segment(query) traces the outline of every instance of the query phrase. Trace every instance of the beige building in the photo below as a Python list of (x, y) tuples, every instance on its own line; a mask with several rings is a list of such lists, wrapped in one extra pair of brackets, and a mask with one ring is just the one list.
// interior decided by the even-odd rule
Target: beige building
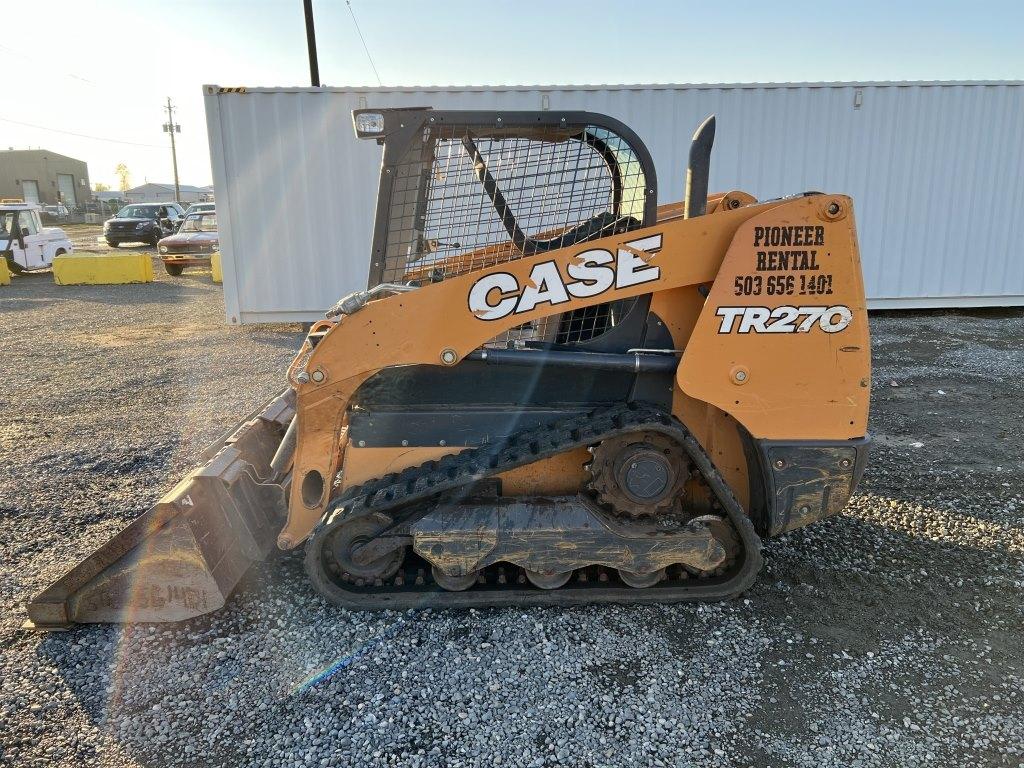
[(21, 199), (28, 202), (50, 205), (62, 202), (71, 210), (80, 205), (90, 202), (92, 198), (87, 166), (85, 162), (43, 149), (29, 150), (12, 150), (0, 151), (0, 198)]

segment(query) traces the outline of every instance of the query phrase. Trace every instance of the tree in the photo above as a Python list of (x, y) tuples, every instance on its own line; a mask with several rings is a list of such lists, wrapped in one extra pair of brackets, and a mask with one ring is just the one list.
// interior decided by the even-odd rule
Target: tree
[(123, 163), (119, 163), (116, 168), (115, 171), (120, 180), (119, 186), (121, 192), (126, 192), (131, 187), (130, 178), (130, 173), (128, 167)]
[(94, 182), (94, 192), (104, 192), (110, 190), (110, 186), (100, 182)]

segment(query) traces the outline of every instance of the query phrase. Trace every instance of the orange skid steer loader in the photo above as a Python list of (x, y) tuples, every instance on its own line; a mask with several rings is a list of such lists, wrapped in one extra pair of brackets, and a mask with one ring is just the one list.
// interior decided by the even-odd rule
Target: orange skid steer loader
[(466, 112), (419, 109), (358, 110), (353, 116), (356, 135), (384, 145), (367, 289), (344, 298), (313, 326), (287, 373), (288, 389), (208, 450), (203, 463), (150, 510), (28, 604), (29, 619), (40, 628), (89, 621), (176, 621), (219, 609), (252, 561), (303, 545), (310, 583), (327, 600), (353, 609), (709, 600), (737, 595), (752, 583), (761, 564), (760, 541), (838, 513), (850, 497), (866, 464), (870, 369), (868, 326), (852, 203), (843, 195), (810, 193), (760, 202), (747, 193), (707, 194), (714, 118), (701, 125), (692, 139), (683, 201), (659, 206), (654, 163), (639, 137), (619, 121), (589, 112)]

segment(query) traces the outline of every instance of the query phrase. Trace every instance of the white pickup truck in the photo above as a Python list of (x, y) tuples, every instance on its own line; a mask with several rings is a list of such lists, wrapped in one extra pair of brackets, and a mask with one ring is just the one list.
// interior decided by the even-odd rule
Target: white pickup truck
[(18, 200), (2, 199), (0, 203), (0, 253), (4, 257), (11, 272), (18, 274), (22, 272), (49, 268), (56, 256), (73, 253), (72, 243), (63, 230), (57, 227), (42, 227), (40, 219), (40, 206)]

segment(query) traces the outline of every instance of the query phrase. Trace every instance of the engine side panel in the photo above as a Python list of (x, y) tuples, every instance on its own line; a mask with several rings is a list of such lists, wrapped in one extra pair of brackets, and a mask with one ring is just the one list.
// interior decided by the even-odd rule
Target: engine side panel
[(678, 385), (687, 395), (711, 404), (734, 416), (756, 439), (855, 439), (866, 435), (870, 381), (870, 354), (867, 314), (851, 199), (846, 197), (814, 195), (803, 198), (781, 208), (770, 209), (744, 222), (738, 229), (720, 267), (676, 375)]

